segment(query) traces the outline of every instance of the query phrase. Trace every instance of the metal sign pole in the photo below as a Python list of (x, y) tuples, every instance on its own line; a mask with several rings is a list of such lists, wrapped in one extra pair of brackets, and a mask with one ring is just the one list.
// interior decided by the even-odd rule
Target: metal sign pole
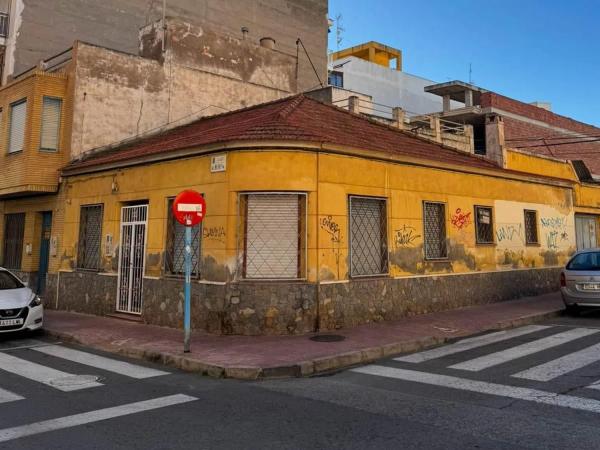
[(190, 352), (191, 324), (191, 298), (191, 269), (192, 261), (191, 248), (192, 244), (191, 233), (191, 226), (187, 225), (185, 228), (185, 268), (184, 311), (184, 328), (185, 332), (184, 339), (184, 352)]

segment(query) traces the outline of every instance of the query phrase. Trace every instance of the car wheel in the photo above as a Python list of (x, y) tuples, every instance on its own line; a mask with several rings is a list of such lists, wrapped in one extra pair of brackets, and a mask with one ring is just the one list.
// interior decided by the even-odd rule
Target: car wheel
[(567, 315), (574, 316), (578, 316), (580, 312), (578, 305), (574, 304), (570, 304), (572, 305), (566, 305), (565, 310)]

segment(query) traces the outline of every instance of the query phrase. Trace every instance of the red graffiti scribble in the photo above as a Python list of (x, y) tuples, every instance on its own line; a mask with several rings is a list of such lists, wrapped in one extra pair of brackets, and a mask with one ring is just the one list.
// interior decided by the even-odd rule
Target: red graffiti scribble
[(468, 226), (472, 223), (471, 218), (471, 212), (465, 213), (462, 212), (461, 208), (457, 208), (454, 215), (452, 215), (451, 219), (451, 223), (456, 229), (461, 230)]

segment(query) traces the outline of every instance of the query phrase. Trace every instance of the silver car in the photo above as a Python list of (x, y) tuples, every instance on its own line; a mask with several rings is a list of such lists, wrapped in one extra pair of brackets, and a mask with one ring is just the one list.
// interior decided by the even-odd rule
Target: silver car
[(0, 267), (0, 333), (10, 332), (22, 330), (29, 330), (31, 331), (39, 329), (43, 326), (43, 306), (39, 297), (24, 283), (13, 274), (7, 270)]
[(583, 250), (574, 254), (561, 273), (560, 278), (561, 293), (568, 313), (576, 314), (581, 306), (600, 307), (600, 248)]

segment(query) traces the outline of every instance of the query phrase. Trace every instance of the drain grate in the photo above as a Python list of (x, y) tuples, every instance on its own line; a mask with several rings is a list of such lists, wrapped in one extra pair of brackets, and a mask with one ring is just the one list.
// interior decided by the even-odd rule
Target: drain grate
[(323, 335), (318, 335), (310, 337), (309, 339), (316, 342), (337, 342), (345, 340), (345, 336), (340, 335), (328, 334), (321, 334)]

